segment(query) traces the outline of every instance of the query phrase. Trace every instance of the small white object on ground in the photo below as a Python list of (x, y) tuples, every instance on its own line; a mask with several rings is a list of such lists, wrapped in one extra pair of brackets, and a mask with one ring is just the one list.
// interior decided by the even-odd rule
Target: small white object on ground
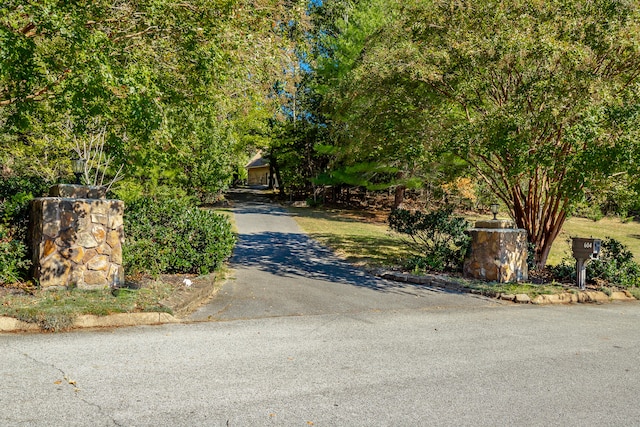
[(189, 279), (184, 279), (183, 282), (185, 286), (190, 287), (192, 285), (192, 281)]

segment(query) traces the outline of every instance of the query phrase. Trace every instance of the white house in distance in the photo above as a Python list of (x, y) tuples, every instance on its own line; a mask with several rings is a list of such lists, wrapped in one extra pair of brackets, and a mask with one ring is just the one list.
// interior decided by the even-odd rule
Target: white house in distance
[[(247, 183), (249, 186), (256, 185), (263, 185), (268, 186), (270, 181), (270, 168), (268, 159), (267, 159), (262, 156), (262, 152), (258, 152), (249, 162), (246, 166), (247, 172)], [(274, 187), (278, 187), (277, 179), (273, 176), (274, 183)]]

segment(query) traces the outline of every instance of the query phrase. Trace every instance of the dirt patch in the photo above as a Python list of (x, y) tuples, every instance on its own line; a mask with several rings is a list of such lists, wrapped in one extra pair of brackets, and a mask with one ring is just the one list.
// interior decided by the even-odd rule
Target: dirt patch
[(185, 286), (185, 279), (194, 282), (198, 276), (194, 274), (162, 274), (156, 278), (149, 276), (138, 277), (132, 280), (127, 280), (127, 288), (134, 289), (139, 289), (147, 287), (158, 281), (168, 284), (175, 288)]
[(0, 298), (15, 295), (23, 295), (32, 294), (36, 289), (35, 284), (28, 282), (24, 283), (19, 283), (7, 284), (0, 286)]

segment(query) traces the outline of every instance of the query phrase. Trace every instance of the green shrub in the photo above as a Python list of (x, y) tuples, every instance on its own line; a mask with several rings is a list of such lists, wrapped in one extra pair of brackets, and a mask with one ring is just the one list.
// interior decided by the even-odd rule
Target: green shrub
[(11, 177), (4, 177), (0, 178), (0, 200), (4, 200), (6, 198), (21, 192), (25, 193), (29, 193), (36, 197), (45, 195), (50, 185), (46, 180), (38, 176), (15, 176)]
[(536, 270), (535, 253), (536, 246), (535, 244), (531, 242), (527, 242), (527, 267), (529, 271), (533, 271)]
[(44, 179), (32, 176), (22, 176), (18, 177), (6, 177), (0, 178), (0, 285), (18, 282), (26, 279), (31, 262), (28, 256), (27, 243), (27, 233), (29, 218), (29, 201), (35, 196), (41, 196), (45, 194), (49, 185)]
[(9, 232), (6, 226), (0, 224), (0, 285), (15, 283), (21, 281), (26, 277), (30, 263), (27, 257), (27, 248), (21, 241), (12, 237)]
[(391, 212), (389, 219), (390, 228), (397, 233), (407, 236), (405, 241), (412, 250), (416, 252), (416, 256), (410, 260), (410, 267), (414, 269), (424, 269), (436, 271), (458, 271), (462, 269), (463, 262), (470, 245), (470, 237), (467, 232), (470, 225), (464, 218), (453, 216), (453, 210), (450, 206), (435, 211), (426, 213), (418, 211), (413, 212), (403, 209), (397, 209)]
[(192, 207), (190, 199), (155, 200), (148, 198), (144, 198), (125, 206), (125, 229), (127, 235), (123, 253), (125, 268), (128, 274), (195, 273), (204, 274), (216, 270), (231, 253), (235, 240), (230, 224), (226, 218), (213, 212)]
[(601, 251), (598, 258), (586, 264), (587, 277), (593, 279), (599, 279), (618, 286), (625, 287), (635, 287), (640, 286), (640, 265), (633, 260), (633, 255), (623, 243), (611, 238), (607, 238), (602, 241)]
[[(586, 272), (587, 280), (599, 280), (614, 285), (626, 288), (636, 287), (640, 286), (640, 265), (633, 260), (633, 255), (624, 244), (612, 238), (607, 238), (602, 241), (601, 250), (598, 258), (590, 261), (586, 263)], [(576, 275), (575, 259), (565, 259), (561, 264), (549, 268), (554, 278), (560, 281), (575, 281)]]
[(559, 282), (576, 282), (576, 271), (575, 260), (571, 259), (563, 259), (562, 263), (552, 266), (545, 267), (550, 273), (553, 279)]
[(29, 203), (32, 198), (46, 195), (49, 184), (42, 178), (30, 176), (18, 177), (0, 178), (0, 222), (10, 228), (13, 238), (21, 240), (25, 245), (30, 211), (29, 210)]
[(311, 208), (315, 208), (320, 206), (322, 205), (322, 201), (320, 200), (314, 200), (314, 198), (312, 197), (310, 197), (306, 199), (306, 205)]

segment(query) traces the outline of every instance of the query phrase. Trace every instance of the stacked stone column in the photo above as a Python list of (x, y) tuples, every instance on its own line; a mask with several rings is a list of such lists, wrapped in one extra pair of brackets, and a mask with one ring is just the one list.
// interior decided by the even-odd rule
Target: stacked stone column
[(502, 283), (526, 281), (528, 277), (527, 256), (527, 237), (526, 230), (516, 229), (511, 221), (501, 220), (493, 220), (489, 221), (478, 221), (475, 228), (469, 231), (472, 239), (471, 250), (464, 264), (464, 273), (465, 277)]
[(122, 267), (122, 246), (124, 242), (124, 228), (123, 223), (124, 201), (105, 199), (104, 192), (100, 188), (72, 185), (58, 185), (51, 188), (50, 193), (53, 197), (36, 198), (32, 202), (32, 214), (30, 231), (34, 278), (38, 281), (41, 288), (66, 288), (97, 289), (109, 287), (117, 287), (124, 284), (124, 271)]

